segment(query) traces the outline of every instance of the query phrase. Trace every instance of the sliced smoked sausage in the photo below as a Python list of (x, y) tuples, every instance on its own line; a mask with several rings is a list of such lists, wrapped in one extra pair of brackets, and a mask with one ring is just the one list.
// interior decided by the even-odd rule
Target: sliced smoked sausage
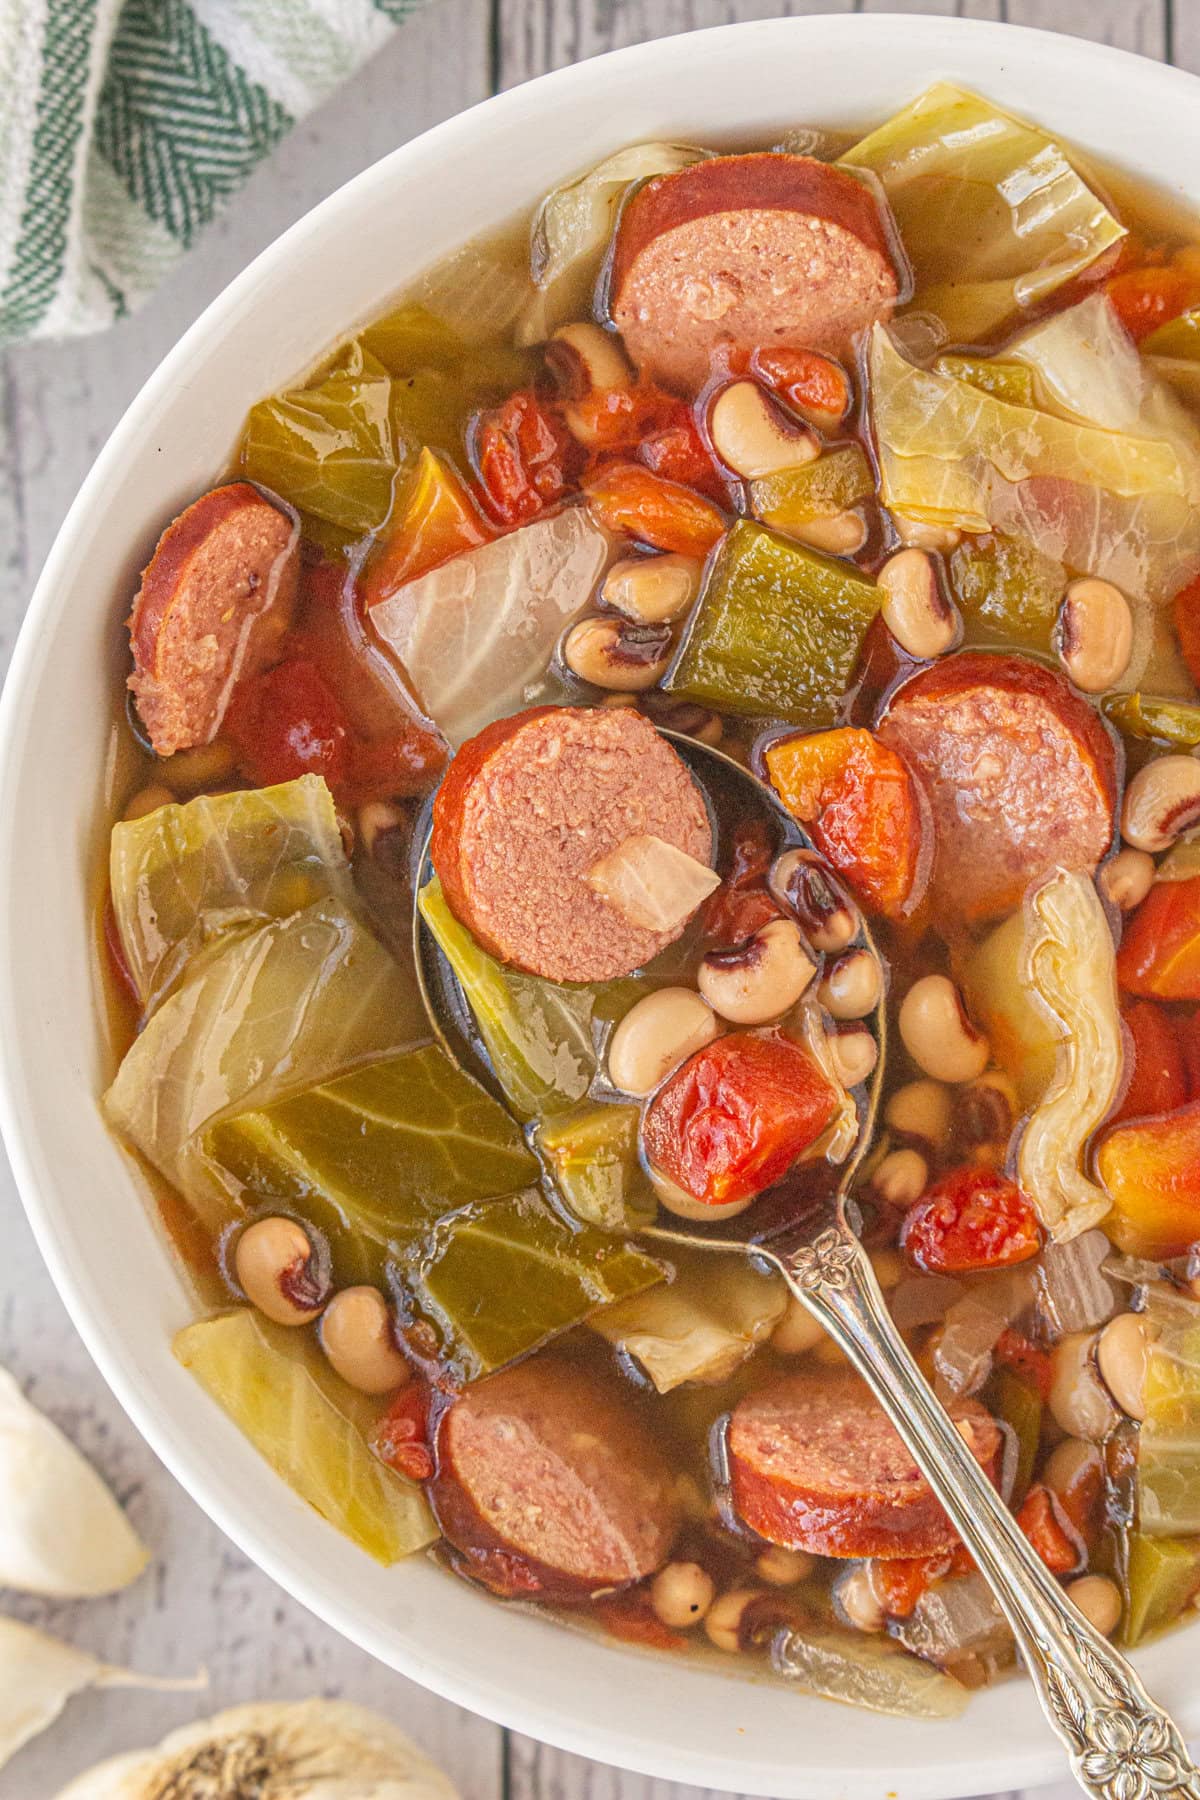
[(851, 173), (808, 157), (775, 152), (709, 159), (645, 183), (625, 205), (615, 242), (609, 282), (610, 315), (637, 367), (678, 388), (693, 393), (708, 379), (713, 351), (723, 344), (744, 351), (785, 346), (843, 353), (859, 330), (892, 312), (899, 288), (887, 228), (872, 192)]
[(272, 661), (292, 615), (299, 573), (299, 529), (295, 514), (248, 483), (238, 482), (209, 491), (180, 514), (162, 535), (146, 570), (128, 623), (134, 666), (128, 683), (155, 751), (162, 756), (210, 742), (218, 731), (236, 681)]
[(1017, 656), (966, 652), (938, 662), (904, 685), (893, 698), (877, 728), (879, 737), (903, 756), (928, 795), (933, 817), (935, 852), (931, 897), (935, 914), (975, 924), (1014, 910), (1028, 888), (1058, 869), (1093, 871), (1113, 840), (1118, 767), (1113, 740), (1097, 714), (1060, 674)]
[[(797, 1374), (751, 1393), (732, 1411), (727, 1440), (733, 1506), (743, 1522), (768, 1541), (820, 1555), (843, 1558), (927, 1556), (954, 1548), (958, 1536), (903, 1442), (863, 1384), (854, 1375)], [(949, 1407), (982, 1467), (994, 1479), (1001, 1445), (1000, 1429), (978, 1402), (964, 1398)]]
[(635, 1582), (653, 1573), (667, 1560), (680, 1523), (671, 1470), (633, 1406), (607, 1382), (558, 1358), (540, 1355), (470, 1386), (442, 1417), (436, 1440), (437, 1470), (429, 1494), (444, 1535), (460, 1554), (465, 1569), (503, 1594), (538, 1593), (568, 1597)]
[(458, 750), (434, 801), (431, 857), (451, 909), (485, 949), (507, 963), (552, 980), (584, 982), (615, 978), (641, 967), (678, 936), (686, 920), (673, 931), (656, 931), (633, 922), (589, 884), (588, 874), (631, 837), (657, 837), (705, 865), (712, 862), (712, 835), (705, 801), (684, 762), (644, 716), (631, 710), (541, 707), (495, 722)]

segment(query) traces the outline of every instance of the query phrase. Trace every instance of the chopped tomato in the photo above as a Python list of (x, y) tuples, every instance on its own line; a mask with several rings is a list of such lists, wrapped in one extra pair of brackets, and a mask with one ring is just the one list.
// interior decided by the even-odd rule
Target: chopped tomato
[(728, 871), (719, 887), (706, 901), (702, 916), (703, 929), (708, 941), (718, 945), (733, 945), (743, 942), (780, 913), (779, 909), (763, 884), (773, 857), (771, 834), (763, 821), (753, 821), (739, 827), (733, 842)]
[(852, 398), (849, 378), (839, 363), (812, 350), (781, 348), (758, 348), (750, 359), (750, 371), (797, 410), (821, 426), (832, 429), (846, 417)]
[(727, 521), (715, 505), (690, 489), (656, 475), (636, 462), (615, 462), (600, 466), (586, 477), (584, 487), (590, 509), (599, 522), (607, 528), (661, 550), (704, 558), (725, 533)]
[(1189, 1095), (1189, 1081), (1180, 1042), (1170, 1017), (1161, 1007), (1143, 999), (1123, 1002), (1122, 1015), (1130, 1040), (1131, 1077), (1119, 1108), (1113, 1116), (1113, 1123), (1171, 1111), (1187, 1102)]
[(687, 1645), (686, 1636), (663, 1625), (655, 1613), (647, 1592), (632, 1591), (603, 1598), (592, 1603), (592, 1612), (609, 1633), (621, 1640), (664, 1650), (681, 1650)]
[(225, 733), (235, 745), (242, 774), (258, 786), (275, 785), (312, 772), (324, 777), (335, 790), (343, 786), (349, 774), (351, 749), (345, 716), (339, 699), (312, 660), (294, 656), (238, 684), (226, 714)]
[(909, 1618), (930, 1586), (951, 1571), (951, 1556), (944, 1553), (927, 1557), (905, 1557), (876, 1559), (871, 1566), (871, 1582), (886, 1615), (899, 1619)]
[(1003, 1331), (994, 1348), (995, 1360), (1009, 1368), (1037, 1392), (1043, 1402), (1048, 1400), (1053, 1381), (1053, 1362), (1049, 1353), (1034, 1343), (1023, 1334), (1010, 1327)]
[(1200, 1101), (1194, 1101), (1161, 1117), (1128, 1121), (1107, 1132), (1096, 1152), (1097, 1171), (1114, 1204), (1104, 1223), (1105, 1230), (1118, 1246), (1131, 1254), (1149, 1257), (1169, 1257), (1186, 1252), (1200, 1237)]
[(663, 426), (644, 439), (639, 450), (640, 459), (655, 473), (665, 479), (697, 490), (723, 505), (728, 500), (725, 483), (701, 436), (690, 411), (685, 410), (677, 422)]
[(1051, 1573), (1062, 1576), (1075, 1573), (1085, 1561), (1085, 1547), (1067, 1518), (1056, 1496), (1045, 1485), (1039, 1484), (1030, 1489), (1017, 1514), (1017, 1523)]
[(451, 465), (427, 447), (421, 451), (410, 490), (398, 519), (367, 566), (362, 591), (364, 604), (368, 609), (396, 591), (399, 587), (434, 569), (456, 555), (490, 540), (495, 534), (482, 515), (470, 491)]
[(694, 1055), (661, 1088), (647, 1111), (643, 1130), (646, 1154), (654, 1167), (702, 1204), (718, 1206), (748, 1199), (777, 1182), (829, 1124), (838, 1103), (834, 1089), (805, 1051), (786, 1037), (733, 1032)]
[(397, 1394), (374, 1428), (372, 1443), (375, 1453), (382, 1461), (411, 1480), (421, 1482), (431, 1478), (434, 1471), (434, 1459), (428, 1442), (429, 1424), (429, 1394), (423, 1382), (415, 1380)]
[(930, 1273), (953, 1274), (974, 1272), (1016, 1265), (1038, 1255), (1043, 1238), (1033, 1205), (1012, 1181), (988, 1168), (967, 1165), (940, 1178), (906, 1216), (899, 1241), (914, 1265)]
[(916, 787), (901, 757), (865, 729), (845, 727), (829, 731), (783, 738), (769, 747), (766, 759), (769, 778), (789, 812), (811, 828), (813, 839), (834, 869), (845, 878), (865, 906), (891, 919), (906, 912), (914, 899), (921, 863), (921, 817)]
[(1140, 342), (1160, 326), (1200, 304), (1200, 252), (1192, 245), (1175, 252), (1170, 262), (1161, 266), (1126, 269), (1109, 277), (1105, 284), (1105, 291), (1122, 323), (1136, 342)]
[(446, 760), (446, 748), (441, 738), (413, 716), (387, 736), (375, 739), (355, 738), (351, 742), (349, 787), (358, 801), (374, 798), (411, 798), (427, 792)]
[(504, 525), (515, 526), (528, 522), (564, 496), (574, 481), (583, 460), (582, 452), (557, 412), (528, 389), (513, 393), (501, 406), (480, 416), (474, 432), (474, 458), (486, 500), (498, 520)]
[(1171, 1001), (1200, 1000), (1200, 875), (1180, 881), (1156, 883), (1128, 921), (1116, 961), (1120, 984), (1127, 992), (1145, 998)]
[(1175, 628), (1181, 651), (1193, 680), (1200, 684), (1200, 576), (1198, 576), (1176, 595), (1173, 603)]

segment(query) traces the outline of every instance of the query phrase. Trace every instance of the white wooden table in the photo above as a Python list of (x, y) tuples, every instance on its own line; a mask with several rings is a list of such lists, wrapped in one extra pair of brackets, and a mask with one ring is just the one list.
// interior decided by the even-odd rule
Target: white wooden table
[[(360, 79), (351, 105), (333, 102), (296, 131), (147, 308), (100, 339), (15, 351), (0, 362), (0, 657), (6, 660), (36, 574), (81, 479), (125, 405), (187, 324), (254, 254), (317, 201), (398, 143), (494, 91), (613, 47), (686, 29), (780, 12), (906, 11), (1005, 19), (1106, 41), (1200, 71), (1200, 0), (817, 0), (473, 0), (442, 0), (411, 21)], [(85, 1697), (0, 1775), (0, 1800), (49, 1800), (61, 1783), (102, 1755), (151, 1740), (197, 1711), (257, 1698), (345, 1695), (388, 1712), (445, 1764), (470, 1800), (701, 1800), (697, 1792), (622, 1774), (512, 1736), (421, 1691), (354, 1650), (289, 1600), (222, 1538), (143, 1446), (89, 1362), (41, 1265), (7, 1172), (0, 1162), (0, 1357), (107, 1474), (156, 1554), (151, 1571), (125, 1596), (84, 1605), (44, 1604), (2, 1596), (10, 1610), (116, 1660), (159, 1673), (184, 1673), (206, 1664), (212, 1685), (206, 1697), (127, 1694)], [(1043, 1791), (1046, 1800), (1065, 1800), (1074, 1787)]]

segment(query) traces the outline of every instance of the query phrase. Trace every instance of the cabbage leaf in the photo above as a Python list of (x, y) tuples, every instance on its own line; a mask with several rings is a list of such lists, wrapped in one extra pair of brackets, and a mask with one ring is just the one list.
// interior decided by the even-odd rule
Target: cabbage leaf
[(1136, 1482), (1137, 1522), (1141, 1532), (1154, 1537), (1200, 1534), (1200, 1304), (1157, 1283), (1151, 1288), (1147, 1317), (1158, 1334), (1149, 1351), (1145, 1387), (1145, 1417), (1139, 1434)]
[(1124, 229), (1073, 167), (1061, 146), (1044, 132), (1009, 115), (981, 97), (948, 83), (939, 83), (843, 155), (842, 163), (873, 172), (883, 187), (914, 274), (913, 305), (940, 320), (947, 340), (976, 343), (1007, 321), (1042, 302), (1124, 236)]
[(412, 979), (345, 906), (331, 898), (230, 940), (199, 964), (161, 1005), (128, 1050), (103, 1103), (111, 1124), (178, 1188), (205, 1221), (219, 1228), (231, 1214), (227, 1194), (215, 1191), (199, 1154), (198, 1133), (224, 1117), (266, 1106), (428, 1038), (428, 1028)]
[[(1007, 353), (1025, 358), (1037, 370), (1041, 408), (1013, 405), (965, 381), (908, 363), (882, 325), (874, 329), (869, 353), (873, 419), (884, 503), (908, 517), (978, 533), (990, 530), (1014, 535), (1072, 570), (1110, 579), (1133, 599), (1160, 603), (1172, 597), (1200, 568), (1200, 436), (1182, 408), (1143, 365), (1106, 302), (1096, 297), (1034, 329)], [(1137, 680), (1138, 665), (1149, 652), (1145, 620), (1127, 680)]]
[(606, 1308), (591, 1319), (591, 1328), (643, 1369), (659, 1393), (666, 1393), (689, 1381), (715, 1386), (728, 1378), (774, 1330), (787, 1306), (787, 1291), (777, 1274), (760, 1272), (749, 1261), (732, 1254), (720, 1257), (702, 1252), (694, 1263), (678, 1264), (673, 1281)]
[(329, 896), (349, 904), (353, 889), (331, 794), (321, 777), (310, 775), (272, 788), (198, 797), (185, 804), (168, 804), (143, 817), (115, 825), (111, 837), (110, 882), (113, 908), (125, 959), (146, 1012), (152, 1011), (179, 981), (193, 955), (230, 931), (243, 930), (286, 916)]

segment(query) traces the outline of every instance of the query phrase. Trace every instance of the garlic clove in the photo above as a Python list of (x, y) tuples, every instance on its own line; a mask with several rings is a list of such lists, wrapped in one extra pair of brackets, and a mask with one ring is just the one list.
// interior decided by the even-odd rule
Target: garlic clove
[(252, 1791), (264, 1800), (458, 1800), (453, 1784), (395, 1725), (366, 1709), (343, 1701), (310, 1700), (299, 1702), (252, 1704), (231, 1709), (171, 1732), (156, 1748), (107, 1761), (73, 1780), (56, 1800), (160, 1800), (169, 1793), (173, 1800), (238, 1800)]
[(147, 1565), (149, 1554), (99, 1475), (54, 1424), (27, 1401), (10, 1373), (0, 1368), (0, 1586), (64, 1598), (91, 1597), (110, 1593), (131, 1583)]
[(174, 1680), (153, 1678), (104, 1663), (91, 1654), (15, 1620), (0, 1616), (0, 1768), (26, 1743), (52, 1724), (72, 1697), (90, 1687), (137, 1687), (186, 1692), (205, 1685), (206, 1676)]

